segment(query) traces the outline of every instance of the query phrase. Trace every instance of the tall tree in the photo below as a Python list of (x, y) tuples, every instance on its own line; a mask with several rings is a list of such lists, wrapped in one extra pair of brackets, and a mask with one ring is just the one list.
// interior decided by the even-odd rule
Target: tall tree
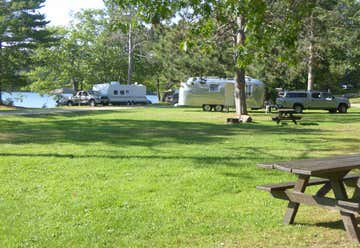
[[(307, 90), (313, 90), (315, 82), (315, 73), (318, 62), (321, 58), (320, 53), (320, 48), (326, 45), (326, 39), (322, 38), (325, 37), (329, 27), (325, 24), (325, 20), (330, 16), (337, 3), (337, 0), (318, 0), (306, 3), (305, 3), (308, 7), (308, 17), (303, 18), (303, 43), (307, 48), (307, 86)], [(323, 42), (325, 44), (320, 44)]]
[(39, 13), (39, 9), (42, 7), (45, 0), (0, 0), (0, 85), (0, 104), (2, 104), (1, 90), (16, 88), (17, 85), (25, 84), (25, 80), (22, 75), (22, 72), (28, 69), (29, 55), (33, 49), (40, 45), (51, 41), (51, 33), (44, 28), (48, 22), (45, 20), (45, 16)]
[[(284, 27), (289, 27), (285, 36), (284, 46), (291, 46), (294, 41), (296, 36), (292, 35), (297, 32), (297, 15), (292, 15), (298, 11), (299, 5), (293, 4), (292, 1), (281, 0), (277, 1), (253, 0), (244, 0), (238, 1), (228, 0), (220, 1), (212, 0), (200, 2), (195, 0), (189, 0), (192, 14), (191, 16), (199, 27), (196, 34), (200, 33), (205, 36), (204, 43), (213, 43), (215, 40), (215, 47), (218, 42), (232, 41), (233, 50), (232, 57), (234, 58), (233, 67), (236, 81), (235, 90), (235, 102), (237, 115), (241, 118), (242, 115), (247, 115), (246, 97), (245, 90), (246, 83), (245, 78), (245, 74), (254, 60), (256, 54), (262, 54), (257, 51), (267, 49), (271, 43), (270, 39), (277, 32), (284, 34)], [(279, 3), (287, 6), (281, 16), (274, 15), (272, 6)], [(281, 22), (276, 22), (275, 19), (281, 19)]]
[[(128, 46), (128, 77), (127, 81), (129, 85), (132, 80), (133, 62), (133, 58), (136, 47), (141, 45), (146, 40), (150, 40), (154, 30), (160, 24), (162, 20), (171, 17), (173, 13), (173, 5), (180, 1), (173, 0), (163, 1), (141, 0), (104, 0), (106, 6), (107, 6), (110, 16), (114, 22), (114, 27), (123, 31), (123, 32), (127, 32)], [(152, 30), (147, 29), (144, 24), (151, 24)]]
[(126, 77), (126, 54), (123, 48), (125, 44), (119, 41), (111, 30), (108, 15), (101, 10), (85, 10), (75, 14), (71, 25), (68, 29), (60, 28), (54, 28), (56, 35), (61, 39), (50, 47), (40, 47), (33, 56), (37, 66), (28, 74), (33, 83), (29, 88), (33, 90), (49, 91), (61, 87), (72, 87), (75, 91), (84, 88), (91, 88), (92, 84), (96, 83), (113, 81), (122, 79)]

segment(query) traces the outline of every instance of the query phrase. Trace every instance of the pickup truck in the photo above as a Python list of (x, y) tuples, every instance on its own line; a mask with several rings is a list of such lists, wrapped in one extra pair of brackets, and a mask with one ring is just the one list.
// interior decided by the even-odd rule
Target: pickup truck
[(276, 104), (278, 108), (293, 108), (297, 113), (301, 113), (305, 109), (312, 109), (327, 110), (331, 113), (336, 113), (337, 111), (341, 113), (346, 113), (350, 107), (350, 103), (348, 99), (343, 97), (335, 97), (328, 92), (314, 91), (286, 91), (284, 95), (276, 99)]
[(63, 100), (64, 104), (69, 106), (78, 105), (86, 105), (95, 106), (99, 104), (108, 105), (109, 101), (109, 99), (105, 96), (101, 96), (100, 92), (92, 91), (78, 91), (75, 95)]

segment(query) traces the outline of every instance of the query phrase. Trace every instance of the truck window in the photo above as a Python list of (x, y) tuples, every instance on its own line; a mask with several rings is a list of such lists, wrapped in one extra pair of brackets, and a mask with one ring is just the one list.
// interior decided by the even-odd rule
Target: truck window
[(113, 94), (116, 95), (118, 95), (118, 90), (114, 90)]
[(316, 98), (316, 99), (320, 98), (320, 93), (318, 92), (314, 93), (312, 93), (312, 98)]
[(329, 93), (322, 93), (322, 98), (328, 99), (332, 98), (332, 95)]
[(286, 97), (291, 98), (306, 98), (307, 96), (308, 95), (304, 92), (305, 93), (299, 92), (290, 92), (286, 94)]

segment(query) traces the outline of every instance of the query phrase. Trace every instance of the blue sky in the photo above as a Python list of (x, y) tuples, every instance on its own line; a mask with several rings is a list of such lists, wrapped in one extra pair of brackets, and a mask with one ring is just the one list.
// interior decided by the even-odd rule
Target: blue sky
[(91, 8), (100, 8), (104, 7), (103, 0), (46, 0), (44, 8), (40, 11), (45, 14), (47, 18), (47, 20), (51, 21), (49, 25), (68, 25), (71, 19), (71, 13), (79, 11), (82, 9)]

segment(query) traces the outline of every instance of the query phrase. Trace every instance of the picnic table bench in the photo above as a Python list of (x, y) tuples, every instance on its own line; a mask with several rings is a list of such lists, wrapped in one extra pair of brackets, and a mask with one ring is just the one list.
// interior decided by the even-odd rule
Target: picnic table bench
[(278, 125), (280, 122), (286, 120), (284, 121), (290, 120), (297, 124), (297, 122), (296, 121), (301, 119), (301, 116), (295, 116), (294, 113), (296, 113), (294, 109), (278, 109), (278, 115), (272, 118), (272, 120), (277, 122)]
[[(298, 176), (298, 180), (294, 182), (257, 186), (257, 189), (264, 190), (270, 193), (273, 197), (288, 201), (288, 205), (284, 219), (284, 224), (293, 224), (300, 204), (312, 205), (322, 207), (339, 211), (346, 230), (350, 239), (360, 243), (360, 234), (354, 214), (360, 213), (360, 202), (359, 175), (355, 174), (347, 174), (352, 170), (360, 167), (360, 155), (347, 155), (345, 156), (340, 156), (324, 158), (299, 160), (275, 163), (262, 163), (257, 165), (262, 168), (276, 169), (295, 174)], [(315, 185), (322, 185), (315, 195), (305, 193), (306, 187)], [(352, 197), (348, 197), (344, 184), (355, 188), (354, 192)], [(334, 193), (334, 198), (325, 196), (332, 190)], [(317, 177), (312, 179), (309, 177)]]

